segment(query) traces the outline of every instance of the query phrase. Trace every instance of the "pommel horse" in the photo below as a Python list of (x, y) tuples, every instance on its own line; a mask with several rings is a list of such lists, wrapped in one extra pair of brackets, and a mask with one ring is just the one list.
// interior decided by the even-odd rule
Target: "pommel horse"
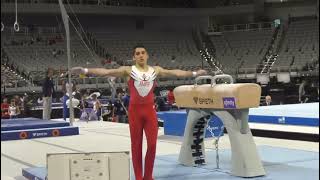
[[(251, 131), (248, 124), (248, 116), (249, 108), (259, 106), (261, 94), (261, 88), (259, 85), (252, 83), (245, 83), (233, 84), (233, 79), (230, 75), (222, 74), (223, 75), (209, 76), (202, 76), (195, 78), (195, 85), (185, 85), (174, 88), (174, 94), (177, 106), (184, 107), (189, 109), (184, 135), (184, 138), (179, 157), (179, 162), (184, 165), (189, 166), (193, 166), (202, 165), (206, 163), (205, 149), (204, 144), (205, 130), (211, 115), (214, 114), (221, 119), (227, 131), (230, 140), (232, 156), (231, 159), (231, 174), (235, 176), (244, 177), (253, 177), (266, 175), (266, 174), (256, 148)], [(230, 84), (216, 84), (216, 79), (225, 79), (229, 79)], [(211, 84), (198, 85), (198, 80), (209, 79), (211, 80)]]

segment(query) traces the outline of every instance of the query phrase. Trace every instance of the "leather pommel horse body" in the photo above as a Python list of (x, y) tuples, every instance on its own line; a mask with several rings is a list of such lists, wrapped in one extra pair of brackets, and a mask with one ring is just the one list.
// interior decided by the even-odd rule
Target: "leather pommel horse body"
[[(221, 119), (227, 131), (230, 140), (232, 156), (231, 159), (231, 174), (235, 176), (244, 177), (249, 177), (262, 176), (266, 174), (259, 156), (257, 150), (251, 131), (248, 124), (248, 116), (249, 108), (259, 106), (261, 94), (261, 88), (259, 85), (252, 83), (245, 83), (233, 84), (233, 80), (230, 75), (222, 74), (224, 75), (208, 76), (201, 76), (195, 79), (195, 85), (185, 85), (174, 88), (174, 94), (177, 106), (184, 107), (189, 109), (184, 135), (184, 138), (179, 157), (179, 162), (184, 165), (189, 166), (196, 166), (206, 163), (204, 139), (207, 126), (207, 122), (212, 114), (214, 114)], [(216, 79), (220, 79), (227, 78), (231, 84), (216, 84)], [(198, 81), (204, 79), (211, 79), (211, 84), (197, 85)]]

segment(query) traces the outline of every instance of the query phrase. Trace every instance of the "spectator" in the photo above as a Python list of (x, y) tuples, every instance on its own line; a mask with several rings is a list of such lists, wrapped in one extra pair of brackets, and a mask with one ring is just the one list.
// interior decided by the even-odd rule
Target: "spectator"
[(270, 95), (267, 95), (265, 98), (265, 102), (262, 103), (262, 106), (267, 106), (274, 105), (274, 102), (273, 104), (272, 99)]
[(18, 118), (16, 117), (20, 114), (20, 110), (19, 108), (16, 104), (14, 98), (13, 100), (12, 98), (11, 103), (9, 107), (9, 111), (10, 119), (11, 119)]
[(126, 92), (124, 92), (124, 95), (122, 99), (124, 105), (128, 110), (130, 99), (130, 95)]
[(93, 108), (93, 114), (92, 112), (89, 118), (89, 120), (100, 120), (101, 114), (101, 104), (99, 100), (96, 98), (100, 96), (100, 93), (99, 92), (95, 92), (90, 95), (90, 96), (92, 100)]
[(55, 97), (55, 93), (53, 79), (52, 80), (53, 73), (53, 69), (49, 68), (48, 67), (47, 73), (45, 79), (43, 83), (42, 89), (43, 97), (43, 118), (44, 120), (48, 120), (51, 119), (52, 102), (52, 98)]
[(56, 58), (58, 53), (55, 48), (52, 50), (52, 54), (54, 58)]
[(305, 87), (307, 83), (306, 80), (302, 80), (301, 84), (299, 86), (299, 101), (300, 103), (304, 103), (308, 101), (308, 98), (306, 96)]
[(159, 111), (165, 111), (166, 109), (166, 108), (165, 105), (166, 107), (165, 101), (163, 97), (156, 97), (156, 110)]
[[(62, 87), (62, 91), (64, 95), (63, 96), (63, 119), (66, 121), (69, 116), (70, 116), (69, 111), (68, 104), (67, 106), (67, 101), (69, 98), (69, 94), (68, 92), (70, 87), (68, 81), (68, 75), (67, 75), (66, 79), (63, 83)], [(75, 95), (76, 91), (76, 85), (73, 81), (72, 83), (72, 95)]]
[(20, 115), (22, 110), (23, 112), (23, 98), (19, 98), (21, 97), (19, 95), (15, 95), (14, 98), (15, 104), (19, 109), (19, 113)]
[(168, 103), (171, 107), (175, 102), (174, 94), (172, 89), (170, 89), (167, 96), (168, 102)]
[(122, 123), (127, 123), (126, 118), (126, 111), (122, 102), (122, 97), (124, 96), (120, 93), (118, 94), (118, 98), (115, 102), (114, 105), (115, 109), (115, 113), (116, 121)]
[(84, 98), (85, 100), (89, 98), (90, 94), (90, 89), (86, 89), (86, 90), (82, 96), (83, 96), (83, 100)]
[(83, 94), (83, 96), (81, 98), (80, 107), (81, 111), (80, 120), (84, 120), (88, 121), (89, 119), (89, 115), (86, 110), (87, 107), (88, 109), (88, 105), (89, 106), (87, 101), (86, 100), (88, 96), (89, 95)]
[(9, 111), (9, 107), (8, 100), (5, 96), (3, 99), (3, 102), (1, 104), (1, 117), (2, 119), (6, 119), (10, 118)]
[(28, 95), (26, 92), (23, 97), (23, 104), (24, 114), (23, 112), (24, 117), (29, 117), (31, 116), (31, 112), (32, 100), (30, 100)]
[(102, 112), (102, 116), (104, 121), (111, 121), (113, 120), (114, 112), (114, 103), (113, 105), (110, 99), (109, 99), (105, 102), (106, 104), (101, 108), (103, 109)]

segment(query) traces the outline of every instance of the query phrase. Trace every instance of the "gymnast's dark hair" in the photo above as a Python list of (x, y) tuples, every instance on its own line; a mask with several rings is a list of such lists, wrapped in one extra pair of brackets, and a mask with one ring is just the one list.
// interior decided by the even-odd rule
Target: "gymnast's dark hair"
[(138, 45), (134, 46), (133, 50), (133, 54), (135, 54), (135, 50), (138, 48), (142, 48), (146, 49), (144, 45), (142, 44), (136, 44)]

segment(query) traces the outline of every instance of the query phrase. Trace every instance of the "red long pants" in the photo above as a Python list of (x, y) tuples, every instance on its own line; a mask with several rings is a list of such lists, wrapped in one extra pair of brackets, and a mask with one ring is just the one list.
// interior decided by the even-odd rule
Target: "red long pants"
[[(131, 143), (132, 159), (135, 176), (135, 180), (153, 180), (153, 171), (154, 163), (156, 152), (156, 147), (158, 132), (158, 124), (156, 112), (153, 104), (130, 104), (129, 109), (129, 122), (131, 139)], [(142, 160), (142, 156), (143, 134), (143, 129), (146, 135), (147, 143), (147, 150), (145, 158), (145, 164), (144, 175), (143, 177)]]

